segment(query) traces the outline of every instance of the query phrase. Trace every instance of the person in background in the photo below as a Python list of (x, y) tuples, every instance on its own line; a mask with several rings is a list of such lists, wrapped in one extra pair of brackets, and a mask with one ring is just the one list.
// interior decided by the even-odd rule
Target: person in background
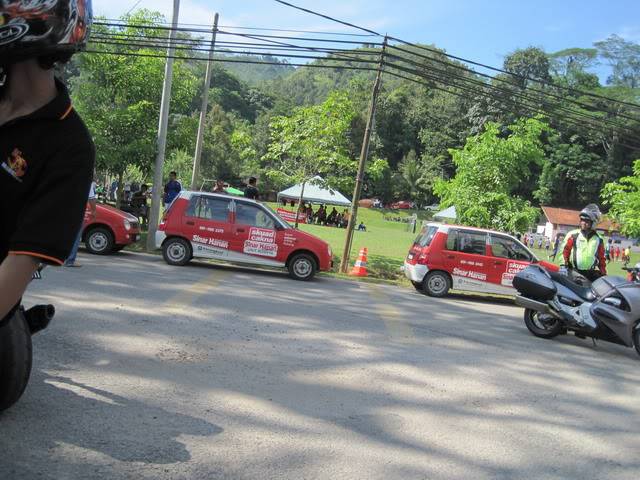
[(560, 247), (560, 243), (561, 243), (563, 239), (563, 235), (558, 233), (556, 236), (552, 252), (548, 259), (550, 259), (554, 261), (558, 253)]
[(614, 241), (610, 238), (609, 238), (605, 246), (605, 259), (609, 264), (611, 261), (611, 257), (612, 251), (611, 253), (612, 247), (612, 241)]
[(365, 225), (362, 221), (358, 226), (358, 231), (365, 231), (367, 230)]
[(614, 260), (617, 261), (619, 261), (620, 255), (620, 247), (617, 245), (615, 245), (613, 251)]
[(212, 192), (215, 193), (225, 194), (226, 192), (223, 180), (217, 179), (213, 188)]
[(110, 186), (109, 191), (109, 200), (114, 201), (116, 201), (116, 196), (117, 192), (118, 184), (117, 180), (113, 180)]
[(142, 220), (141, 225), (146, 226), (148, 222), (148, 208), (147, 204), (148, 194), (148, 187), (146, 184), (142, 184), (139, 190), (135, 192), (132, 196), (132, 206), (137, 217)]
[(338, 213), (334, 206), (329, 214), (326, 221), (327, 225), (331, 226), (335, 226), (336, 224), (337, 217)]
[(258, 199), (259, 192), (257, 188), (257, 179), (254, 177), (250, 177), (248, 181), (248, 186), (245, 188), (244, 193), (245, 198), (256, 200)]
[(164, 188), (163, 205), (167, 206), (172, 203), (174, 199), (178, 196), (182, 189), (181, 183), (177, 180), (177, 172), (173, 171), (169, 175), (169, 180)]
[(631, 251), (630, 246), (628, 246), (624, 249), (623, 254), (623, 262), (625, 266), (626, 267), (630, 261), (630, 257)]
[[(82, 237), (84, 222), (83, 222), (70, 253), (64, 264), (65, 267), (81, 267), (82, 265), (76, 261), (77, 254)], [(88, 215), (85, 209), (85, 216), (89, 215), (87, 220), (91, 221), (95, 219), (96, 215), (96, 182), (92, 181), (91, 183), (87, 201), (87, 205), (90, 209)]]

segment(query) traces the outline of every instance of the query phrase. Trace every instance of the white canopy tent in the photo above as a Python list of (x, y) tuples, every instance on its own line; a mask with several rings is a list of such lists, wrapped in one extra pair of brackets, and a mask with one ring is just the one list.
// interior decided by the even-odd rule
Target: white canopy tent
[[(336, 190), (322, 187), (315, 182), (322, 180), (319, 176), (306, 183), (304, 187), (303, 201), (307, 202), (334, 205), (343, 206), (351, 206), (351, 202), (346, 197)], [(289, 200), (299, 201), (302, 188), (302, 184), (297, 184), (278, 193), (277, 197), (279, 203), (282, 198)]]
[(456, 206), (451, 206), (437, 213), (433, 217), (434, 219), (446, 222), (449, 221), (456, 221), (457, 217), (457, 213), (455, 207)]

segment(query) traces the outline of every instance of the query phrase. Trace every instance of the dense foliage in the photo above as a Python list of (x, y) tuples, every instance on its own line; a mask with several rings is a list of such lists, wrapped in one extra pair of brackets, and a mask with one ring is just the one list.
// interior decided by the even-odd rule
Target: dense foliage
[[(503, 72), (489, 79), (461, 71), (460, 65), (433, 46), (424, 51), (416, 47), (406, 47), (419, 54), (415, 68), (428, 72), (437, 64), (441, 75), (432, 74), (420, 84), (384, 74), (370, 151), (364, 195), (386, 201), (411, 199), (421, 206), (442, 200), (444, 205), (456, 205), (463, 222), (520, 231), (535, 219), (537, 206), (579, 207), (600, 200), (603, 187), (624, 177), (633, 178), (633, 161), (640, 157), (639, 144), (629, 139), (640, 139), (639, 110), (632, 105), (640, 102), (640, 46), (614, 35), (587, 48), (569, 48), (552, 54), (533, 47), (515, 51), (504, 59)], [(212, 79), (199, 184), (205, 185), (217, 177), (236, 185), (249, 175), (259, 176), (262, 191), (275, 190), (318, 174), (347, 195), (351, 193), (365, 125), (374, 71), (338, 70), (330, 57), (317, 61), (328, 68), (293, 68), (285, 63), (267, 66), (216, 62)], [(162, 58), (84, 54), (67, 68), (76, 105), (96, 138), (99, 172), (126, 178), (150, 178), (154, 157), (164, 63)], [(175, 62), (166, 170), (177, 169), (183, 180), (190, 180), (205, 63), (184, 58)], [(153, 26), (165, 20), (157, 13), (142, 10), (125, 19)], [(100, 45), (100, 50), (148, 54), (150, 49), (135, 44)], [(449, 79), (466, 77), (495, 92), (489, 97), (479, 88), (472, 92)], [(163, 31), (129, 28), (126, 34), (161, 39)], [(605, 64), (612, 71), (603, 86), (593, 68)], [(611, 187), (607, 187), (607, 200), (621, 220), (631, 221), (620, 213)], [(355, 50), (365, 59), (376, 53), (365, 44)], [(115, 34), (115, 27), (96, 26), (98, 32)], [(583, 122), (567, 116), (568, 111), (580, 113)], [(519, 101), (527, 91), (527, 103)], [(615, 113), (617, 124), (609, 122)]]

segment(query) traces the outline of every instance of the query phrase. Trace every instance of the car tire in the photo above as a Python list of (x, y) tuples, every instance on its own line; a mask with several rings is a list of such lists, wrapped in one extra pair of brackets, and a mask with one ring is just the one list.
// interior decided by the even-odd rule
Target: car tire
[(422, 286), (424, 292), (431, 297), (441, 298), (447, 295), (451, 287), (452, 282), (450, 277), (446, 272), (440, 271), (431, 271), (425, 277)]
[(634, 330), (633, 336), (633, 340), (634, 346), (639, 356), (640, 354), (640, 323), (638, 324), (637, 324)]
[(109, 229), (102, 227), (95, 227), (88, 231), (85, 236), (85, 245), (88, 252), (97, 255), (106, 255), (112, 253), (115, 244), (114, 237)]
[(175, 237), (177, 238), (171, 238), (164, 242), (162, 248), (163, 258), (169, 265), (178, 266), (185, 266), (192, 258), (192, 248), (189, 242), (185, 239)]
[(289, 274), (293, 279), (301, 281), (307, 281), (312, 279), (315, 275), (317, 268), (315, 259), (309, 254), (302, 253), (296, 255), (291, 258), (288, 264), (288, 268)]
[(21, 397), (26, 388), (30, 376), (32, 365), (32, 346), (31, 333), (23, 313), (19, 310), (11, 318), (0, 325), (0, 412), (9, 408)]

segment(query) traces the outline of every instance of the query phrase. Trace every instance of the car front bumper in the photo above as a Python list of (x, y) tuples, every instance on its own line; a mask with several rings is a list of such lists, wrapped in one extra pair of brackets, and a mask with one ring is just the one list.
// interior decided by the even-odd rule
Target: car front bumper
[(428, 267), (425, 265), (416, 264), (416, 265), (411, 264), (405, 261), (403, 269), (405, 275), (410, 281), (415, 282), (421, 282), (424, 278), (428, 271)]

